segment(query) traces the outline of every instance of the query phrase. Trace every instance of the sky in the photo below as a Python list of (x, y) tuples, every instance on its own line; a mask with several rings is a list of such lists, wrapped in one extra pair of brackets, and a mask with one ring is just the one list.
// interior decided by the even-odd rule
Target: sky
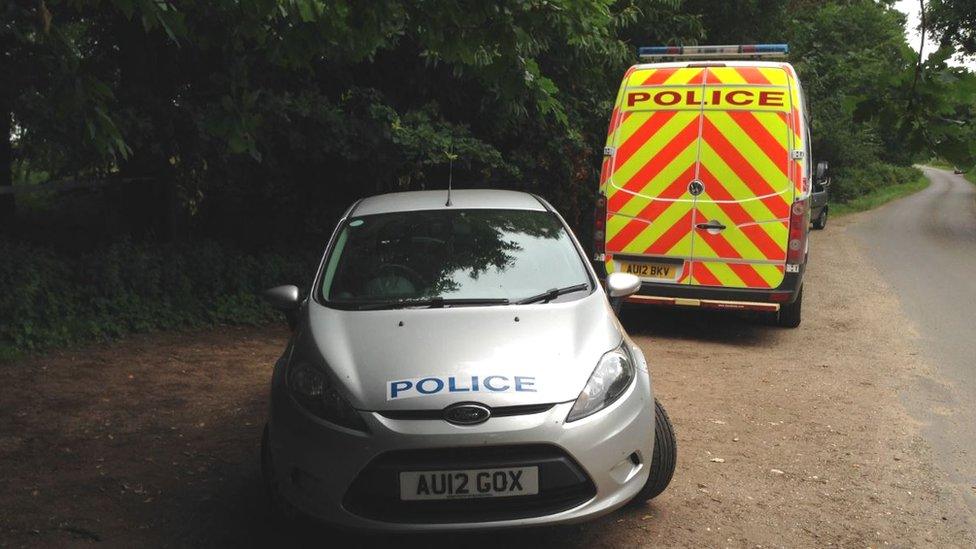
[[(919, 0), (898, 0), (895, 4), (895, 8), (907, 15), (906, 32), (906, 36), (911, 47), (917, 51), (919, 46), (920, 38), (918, 30), (920, 5)], [(971, 58), (965, 59), (953, 59), (949, 61), (949, 65), (956, 66), (966, 66), (972, 71), (976, 71), (976, 58)], [(937, 45), (930, 35), (926, 39), (925, 50), (926, 54), (931, 53)]]

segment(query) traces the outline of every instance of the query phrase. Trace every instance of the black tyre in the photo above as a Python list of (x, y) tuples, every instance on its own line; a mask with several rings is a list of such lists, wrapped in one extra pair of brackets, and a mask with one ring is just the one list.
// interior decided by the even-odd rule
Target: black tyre
[(672, 424), (663, 406), (655, 398), (655, 439), (652, 459), (650, 466), (650, 474), (645, 484), (630, 502), (637, 505), (652, 499), (662, 493), (671, 482), (676, 465), (677, 449), (676, 440)]
[(812, 225), (813, 229), (818, 230), (822, 230), (826, 227), (827, 223), (828, 213), (828, 208), (825, 206), (818, 217), (813, 221)]
[(795, 328), (799, 326), (801, 322), (802, 299), (803, 295), (803, 289), (801, 288), (795, 301), (789, 304), (783, 305), (778, 313), (776, 320), (776, 325), (785, 328)]

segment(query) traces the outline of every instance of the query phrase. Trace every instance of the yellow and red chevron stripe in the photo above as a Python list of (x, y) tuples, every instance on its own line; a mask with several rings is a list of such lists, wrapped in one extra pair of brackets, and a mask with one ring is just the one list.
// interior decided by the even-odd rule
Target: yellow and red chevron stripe
[[(607, 269), (614, 270), (613, 254), (667, 256), (685, 260), (679, 282), (699, 285), (762, 288), (776, 287), (783, 280), (790, 206), (795, 196), (804, 192), (802, 161), (791, 159), (791, 149), (804, 142), (795, 75), (782, 67), (692, 67), (632, 68), (625, 76), (612, 117), (607, 142), (613, 153), (604, 159), (600, 188), (609, 201), (606, 233)], [(696, 179), (703, 183), (705, 192), (695, 198), (688, 191), (688, 184)], [(721, 231), (696, 230), (695, 225), (715, 221), (727, 227)]]
[(691, 284), (710, 286), (719, 286), (739, 288), (775, 288), (782, 282), (784, 266), (763, 264), (757, 265), (720, 262), (714, 262), (692, 261), (690, 268), (690, 274), (688, 279)]

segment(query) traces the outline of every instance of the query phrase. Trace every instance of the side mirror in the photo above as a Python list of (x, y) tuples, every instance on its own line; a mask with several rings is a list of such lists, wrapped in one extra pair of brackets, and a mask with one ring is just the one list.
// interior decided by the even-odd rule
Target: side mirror
[(819, 184), (825, 186), (829, 185), (829, 179), (827, 175), (829, 170), (829, 165), (827, 161), (821, 161), (816, 164), (815, 179)]
[(628, 273), (615, 272), (608, 274), (606, 281), (606, 290), (611, 300), (611, 304), (615, 312), (619, 313), (623, 299), (636, 293), (641, 288), (641, 279), (635, 275)]
[(294, 285), (282, 285), (265, 290), (261, 296), (273, 307), (278, 310), (286, 313), (297, 309), (300, 305), (300, 291), (298, 287)]
[(261, 296), (274, 308), (284, 313), (289, 326), (293, 331), (298, 324), (299, 312), (302, 301), (300, 297), (300, 291), (298, 287), (294, 285), (282, 285), (265, 290)]
[(641, 283), (640, 278), (635, 275), (628, 273), (615, 272), (608, 275), (606, 281), (608, 294), (612, 298), (624, 298), (634, 294), (640, 289)]

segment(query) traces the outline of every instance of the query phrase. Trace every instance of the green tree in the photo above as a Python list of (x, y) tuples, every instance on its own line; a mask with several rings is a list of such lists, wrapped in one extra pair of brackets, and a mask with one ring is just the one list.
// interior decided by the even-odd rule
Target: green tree
[[(103, 3), (99, 12), (84, 8), (80, 3), (53, 0), (30, 2), (21, 0), (4, 2), (0, 19), (0, 42), (4, 47), (4, 53), (0, 58), (0, 74), (4, 75), (4, 85), (0, 87), (0, 132), (5, 136), (0, 151), (1, 186), (10, 186), (15, 154), (40, 160), (58, 172), (71, 174), (102, 170), (127, 157), (130, 150), (116, 122), (115, 71), (104, 63), (105, 19), (112, 17), (121, 18), (142, 29), (144, 35), (164, 30), (169, 40), (176, 41), (182, 28), (179, 14), (168, 4), (151, 0), (115, 0)], [(13, 195), (0, 196), (0, 217), (9, 218), (15, 212)], [(16, 152), (10, 142), (14, 135), (17, 142)]]
[(927, 5), (927, 17), (933, 30), (940, 38), (942, 46), (956, 46), (964, 53), (968, 55), (976, 55), (976, 3), (971, 0), (928, 0)]

